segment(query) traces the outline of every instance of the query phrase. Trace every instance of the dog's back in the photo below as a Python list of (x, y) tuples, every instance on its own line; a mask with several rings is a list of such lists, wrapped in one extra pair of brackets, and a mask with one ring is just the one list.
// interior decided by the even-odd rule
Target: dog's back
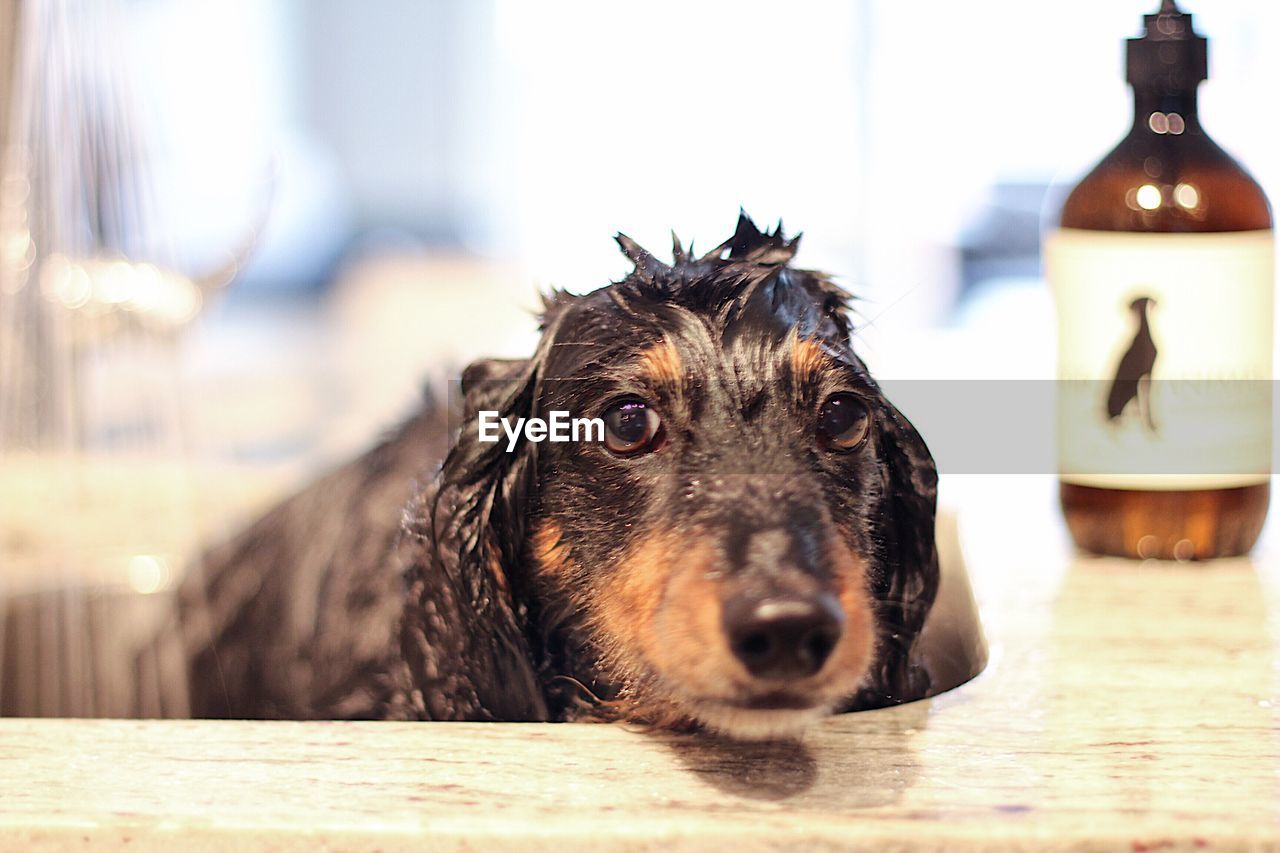
[(316, 719), (358, 719), (378, 716), (382, 708), (386, 661), (405, 596), (400, 563), (395, 557), (404, 509), (416, 486), (428, 479), (446, 450), (447, 430), (444, 408), (427, 402), (416, 415), (371, 450), (284, 501), (230, 541), (209, 551), (186, 580), (179, 594), (176, 632), (189, 660), (191, 714), (198, 717)]

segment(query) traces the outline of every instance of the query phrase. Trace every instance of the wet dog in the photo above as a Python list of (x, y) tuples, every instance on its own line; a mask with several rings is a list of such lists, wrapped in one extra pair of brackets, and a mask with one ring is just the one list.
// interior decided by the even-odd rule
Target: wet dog
[[(744, 214), (732, 238), (700, 257), (676, 242), (669, 265), (620, 235), (618, 241), (636, 268), (627, 278), (581, 297), (556, 292), (545, 300), (540, 345), (528, 360), (478, 362), (464, 372), (457, 431), (446, 453), (447, 407), (432, 405), (369, 453), (274, 510), (238, 538), (213, 552), (182, 592), (185, 641), (190, 650), (193, 711), (200, 716), (465, 720), (620, 720), (671, 728), (705, 728), (748, 739), (792, 735), (826, 713), (900, 703), (927, 693), (927, 677), (911, 653), (939, 585), (934, 530), (936, 472), (928, 449), (909, 422), (889, 402), (852, 349), (848, 294), (822, 274), (790, 267), (799, 240), (760, 231)], [(595, 425), (576, 440), (548, 441), (528, 429), (492, 442), (481, 426), (551, 418), (556, 411)]]

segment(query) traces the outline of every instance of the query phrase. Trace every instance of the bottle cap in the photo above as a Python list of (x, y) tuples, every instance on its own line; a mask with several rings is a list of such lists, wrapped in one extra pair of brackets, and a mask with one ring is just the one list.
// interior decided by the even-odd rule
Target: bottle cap
[(1152, 89), (1173, 93), (1194, 90), (1201, 81), (1207, 79), (1207, 40), (1193, 31), (1192, 15), (1183, 13), (1177, 6), (1175, 0), (1163, 0), (1158, 13), (1143, 16), (1145, 31), (1141, 37), (1127, 40), (1127, 80), (1136, 89)]

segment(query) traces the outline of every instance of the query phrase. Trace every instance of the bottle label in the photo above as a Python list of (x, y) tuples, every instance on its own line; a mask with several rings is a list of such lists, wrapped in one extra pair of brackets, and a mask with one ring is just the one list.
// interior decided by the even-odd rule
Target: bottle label
[(1108, 232), (1063, 228), (1046, 235), (1044, 262), (1058, 314), (1058, 453), (1060, 478), (1066, 483), (1107, 488), (1153, 490), (1230, 488), (1267, 482), (1270, 470), (1271, 449), (1274, 246), (1272, 231), (1178, 234)]

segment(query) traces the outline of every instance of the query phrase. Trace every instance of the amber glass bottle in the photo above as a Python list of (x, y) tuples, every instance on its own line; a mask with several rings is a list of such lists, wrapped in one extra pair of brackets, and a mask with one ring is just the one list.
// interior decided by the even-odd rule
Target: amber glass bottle
[[(1046, 235), (1045, 268), (1058, 306), (1060, 495), (1067, 525), (1077, 545), (1088, 551), (1116, 556), (1197, 559), (1243, 554), (1252, 547), (1263, 525), (1269, 502), (1273, 265), (1272, 218), (1268, 201), (1257, 183), (1202, 130), (1197, 113), (1197, 86), (1207, 75), (1207, 44), (1172, 0), (1165, 0), (1159, 12), (1145, 17), (1145, 35), (1128, 42), (1127, 78), (1134, 90), (1135, 115), (1131, 132), (1068, 194), (1057, 229)], [(1187, 398), (1199, 399), (1197, 412)]]

